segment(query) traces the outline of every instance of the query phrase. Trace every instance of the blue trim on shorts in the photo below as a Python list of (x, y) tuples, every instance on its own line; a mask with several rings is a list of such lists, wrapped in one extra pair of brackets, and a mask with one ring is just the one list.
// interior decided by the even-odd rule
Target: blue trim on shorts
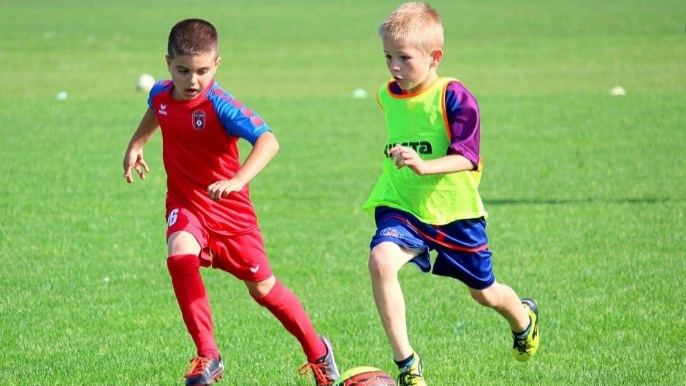
[[(484, 218), (458, 220), (442, 226), (437, 226), (423, 223), (411, 214), (400, 210), (386, 207), (377, 207), (375, 213), (377, 230), (370, 243), (370, 250), (383, 242), (391, 242), (405, 248), (419, 251), (418, 255), (410, 261), (416, 265), (423, 272), (458, 279), (473, 289), (485, 289), (494, 283), (495, 277), (492, 268), (491, 255), (485, 230), (486, 224)], [(430, 257), (430, 250), (437, 250), (436, 258), (432, 266)]]

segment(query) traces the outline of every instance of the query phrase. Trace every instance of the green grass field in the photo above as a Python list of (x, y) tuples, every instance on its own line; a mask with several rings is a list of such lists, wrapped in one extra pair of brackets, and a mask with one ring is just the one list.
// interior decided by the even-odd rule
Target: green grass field
[[(366, 265), (373, 220), (359, 209), (378, 175), (384, 139), (383, 119), (374, 99), (352, 99), (351, 92), (358, 87), (372, 94), (388, 77), (375, 28), (399, 2), (235, 1), (227, 2), (137, 1), (0, 1), (0, 69), (3, 76), (0, 111), (0, 377), (7, 385), (178, 385), (194, 350), (175, 302), (165, 262), (164, 181), (159, 134), (145, 149), (152, 173), (129, 187), (121, 176), (121, 160), (128, 141), (146, 107), (146, 96), (133, 88), (139, 73), (167, 76), (164, 60), (168, 30), (180, 18), (205, 17), (219, 28), (223, 60), (217, 78), (220, 84), (262, 115), (280, 140), (282, 152), (250, 185), (273, 267), (282, 281), (299, 295), (319, 331), (333, 340), (340, 368), (368, 365), (396, 374), (388, 345), (373, 304)], [(411, 342), (424, 357), (426, 378), (430, 385), (686, 385), (686, 226), (686, 38), (682, 0), (626, 0), (559, 2), (490, 0), (477, 2), (435, 0), (446, 27), (446, 55), (438, 73), (460, 78), (479, 99), (482, 117), (482, 156), (486, 165), (480, 191), (490, 214), (489, 233), (497, 279), (538, 300), (541, 310), (542, 346), (534, 360), (522, 365), (510, 357), (511, 340), (506, 324), (496, 313), (475, 304), (458, 281), (423, 275), (409, 266), (400, 273), (406, 296)], [(296, 371), (305, 359), (297, 343), (266, 310), (254, 304), (241, 283), (219, 270), (206, 270), (202, 273), (211, 296), (217, 339), (229, 370), (219, 385), (309, 385)], [(626, 97), (609, 96), (612, 86), (625, 87)], [(69, 92), (68, 100), (56, 100), (59, 91)]]

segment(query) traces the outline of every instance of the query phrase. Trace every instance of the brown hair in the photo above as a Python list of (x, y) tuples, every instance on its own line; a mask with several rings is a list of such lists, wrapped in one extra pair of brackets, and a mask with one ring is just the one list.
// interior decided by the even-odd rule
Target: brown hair
[(217, 31), (211, 23), (201, 19), (187, 19), (179, 22), (173, 26), (170, 32), (168, 40), (168, 56), (173, 59), (177, 55), (196, 55), (214, 52), (218, 55), (219, 48)]
[(428, 53), (435, 49), (442, 49), (444, 41), (444, 30), (438, 12), (428, 4), (421, 2), (409, 2), (403, 4), (393, 11), (379, 27), (379, 33), (382, 37), (386, 36), (396, 40), (401, 39), (407, 40), (411, 44)]

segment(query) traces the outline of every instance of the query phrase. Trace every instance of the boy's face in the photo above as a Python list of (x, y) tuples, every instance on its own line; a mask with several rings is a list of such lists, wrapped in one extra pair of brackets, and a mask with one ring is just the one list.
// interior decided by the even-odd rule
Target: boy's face
[(436, 69), (442, 57), (442, 50), (438, 49), (428, 53), (411, 44), (404, 39), (394, 39), (387, 36), (383, 36), (383, 47), (387, 65), (390, 72), (398, 85), (404, 90), (408, 92), (413, 93), (422, 91), (432, 84), (437, 78)]
[(175, 87), (172, 95), (175, 99), (182, 100), (190, 100), (196, 97), (209, 86), (213, 78), (220, 60), (215, 51), (197, 55), (177, 55), (173, 58), (166, 56), (167, 65)]

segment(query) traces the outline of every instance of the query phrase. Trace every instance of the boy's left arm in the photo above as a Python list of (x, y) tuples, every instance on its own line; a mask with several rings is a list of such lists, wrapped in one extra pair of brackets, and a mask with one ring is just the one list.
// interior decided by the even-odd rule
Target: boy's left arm
[(438, 158), (430, 160), (423, 160), (413, 148), (405, 146), (395, 145), (389, 152), (391, 158), (395, 163), (398, 168), (408, 167), (420, 176), (426, 175), (445, 174), (474, 169), (473, 162), (461, 155), (457, 154), (451, 154)]
[(243, 164), (231, 179), (218, 181), (208, 186), (208, 193), (211, 198), (216, 201), (226, 197), (232, 192), (239, 191), (260, 172), (261, 172), (276, 154), (279, 149), (279, 144), (276, 138), (272, 132), (268, 131), (261, 134), (255, 142), (251, 151)]

